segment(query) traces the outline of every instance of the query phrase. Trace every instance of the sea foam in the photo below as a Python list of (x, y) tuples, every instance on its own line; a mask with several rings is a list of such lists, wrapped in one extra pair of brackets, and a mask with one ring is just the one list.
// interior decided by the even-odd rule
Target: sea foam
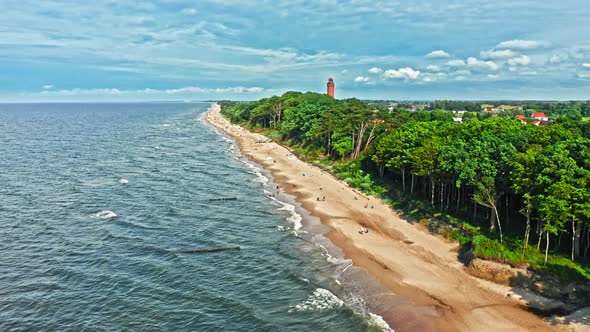
[(288, 312), (292, 312), (325, 311), (339, 308), (343, 306), (344, 302), (335, 295), (328, 290), (321, 288), (316, 288), (313, 293), (309, 295), (307, 299), (303, 302), (299, 304), (292, 306), (291, 307)]
[(109, 219), (117, 217), (117, 215), (113, 212), (109, 210), (103, 210), (105, 211), (101, 211), (94, 214), (93, 217), (97, 218), (98, 219)]
[(368, 313), (368, 320), (369, 324), (371, 327), (375, 327), (380, 330), (386, 332), (395, 332), (394, 330), (390, 328), (390, 327), (381, 316), (372, 313)]

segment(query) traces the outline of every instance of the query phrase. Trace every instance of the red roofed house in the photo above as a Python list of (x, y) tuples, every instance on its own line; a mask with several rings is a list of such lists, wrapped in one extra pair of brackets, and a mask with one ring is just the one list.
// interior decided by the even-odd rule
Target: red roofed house
[(372, 120), (372, 124), (382, 123), (386, 121), (385, 120), (377, 118)]
[(548, 121), (548, 117), (546, 116), (544, 112), (533, 112), (531, 116), (531, 118), (543, 121)]
[(539, 120), (534, 120), (530, 123), (533, 125), (538, 126), (541, 124), (541, 121)]
[(524, 115), (520, 114), (519, 114), (514, 117), (519, 120), (521, 120), (519, 121), (523, 124), (527, 124), (526, 117)]

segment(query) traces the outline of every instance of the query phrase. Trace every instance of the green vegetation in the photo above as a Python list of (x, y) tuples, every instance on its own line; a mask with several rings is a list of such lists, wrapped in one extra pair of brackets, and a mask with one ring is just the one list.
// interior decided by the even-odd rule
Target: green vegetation
[[(233, 122), (262, 132), (288, 145), (301, 157), (322, 166), (356, 188), (373, 195), (390, 198), (393, 207), (404, 211), (408, 217), (423, 223), (433, 231), (472, 248), (476, 256), (505, 262), (516, 266), (527, 265), (538, 271), (555, 274), (566, 280), (590, 280), (590, 122), (582, 120), (590, 111), (589, 103), (571, 104), (541, 103), (524, 105), (526, 115), (537, 109), (556, 116), (552, 124), (540, 127), (522, 124), (509, 112), (499, 116), (477, 112), (480, 103), (440, 101), (430, 104), (431, 111), (409, 112), (403, 109), (388, 109), (386, 104), (368, 104), (355, 99), (336, 100), (325, 95), (314, 93), (287, 92), (282, 96), (245, 103), (221, 102), (222, 113)], [(463, 114), (464, 124), (453, 123), (452, 113), (446, 109), (474, 111)]]

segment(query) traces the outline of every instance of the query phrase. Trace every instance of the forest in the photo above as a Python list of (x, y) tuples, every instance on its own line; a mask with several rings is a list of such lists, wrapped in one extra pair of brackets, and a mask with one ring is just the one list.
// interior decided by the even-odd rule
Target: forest
[[(452, 226), (444, 235), (474, 249), (477, 256), (554, 274), (567, 280), (590, 280), (590, 121), (585, 121), (581, 114), (585, 106), (564, 104), (565, 110), (552, 109), (552, 122), (546, 126), (523, 125), (512, 113), (491, 115), (480, 112), (465, 113), (463, 123), (454, 123), (452, 111), (438, 108), (455, 105), (465, 106), (460, 102), (438, 102), (436, 110), (412, 112), (400, 108), (392, 110), (353, 99), (337, 100), (325, 95), (316, 93), (288, 92), (282, 95), (251, 102), (220, 102), (223, 114), (231, 121), (271, 136), (298, 152), (301, 157), (321, 165), (353, 186), (391, 201), (395, 208), (406, 209), (410, 215), (419, 210), (422, 215), (441, 220)], [(523, 114), (540, 107), (534, 104), (526, 107)]]

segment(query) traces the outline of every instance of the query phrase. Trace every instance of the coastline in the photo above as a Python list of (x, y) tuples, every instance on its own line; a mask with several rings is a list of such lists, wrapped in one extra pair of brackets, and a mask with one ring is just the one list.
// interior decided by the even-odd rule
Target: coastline
[[(303, 208), (329, 228), (326, 237), (348, 257), (355, 266), (364, 268), (386, 288), (405, 300), (376, 312), (396, 331), (478, 331), (499, 330), (522, 331), (554, 331), (565, 327), (552, 325), (526, 310), (524, 301), (514, 297), (506, 299), (505, 294), (510, 293), (510, 287), (493, 284), (469, 275), (457, 259), (457, 245), (428, 233), (419, 226), (409, 224), (400, 218), (398, 214), (379, 199), (362, 195), (331, 175), (294, 157), (287, 148), (275, 143), (256, 143), (268, 140), (263, 135), (252, 133), (243, 128), (231, 124), (221, 116), (219, 106), (214, 104), (206, 115), (204, 120), (235, 139), (243, 155), (270, 172), (280, 190), (292, 195)], [(362, 227), (369, 228), (369, 233), (360, 235), (358, 231)]]

